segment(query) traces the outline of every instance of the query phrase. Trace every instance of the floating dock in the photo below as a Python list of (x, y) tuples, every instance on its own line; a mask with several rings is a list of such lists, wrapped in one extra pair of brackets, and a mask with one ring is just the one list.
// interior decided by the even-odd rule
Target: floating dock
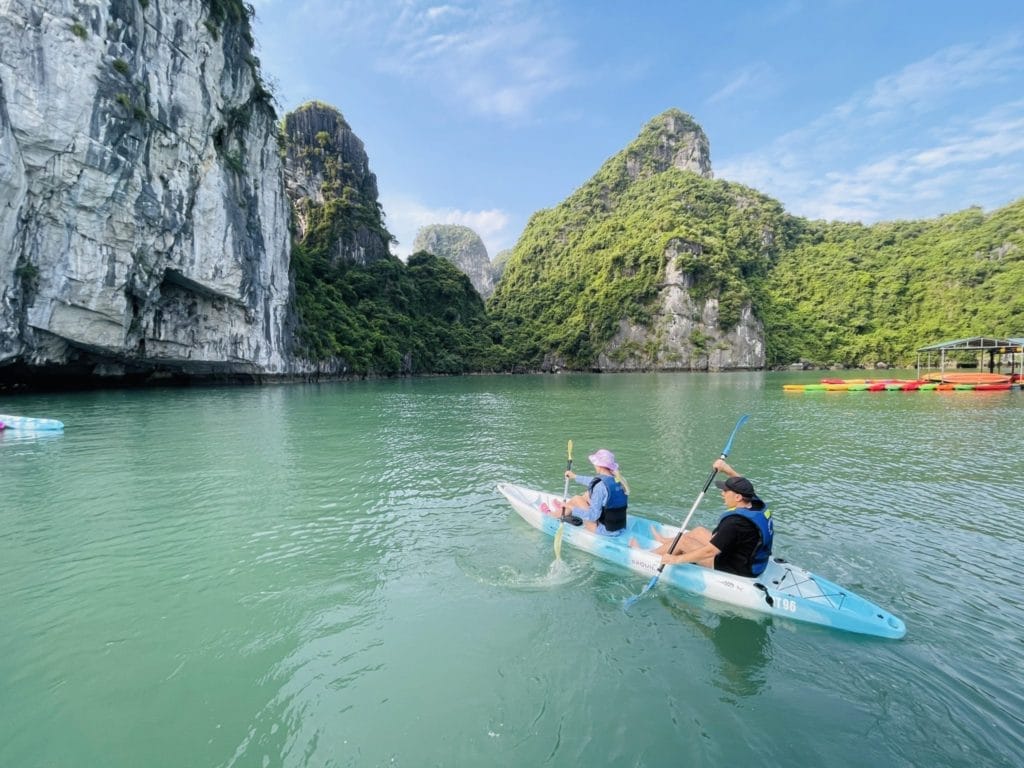
[[(931, 391), (945, 392), (950, 391), (993, 392), (1020, 389), (1024, 384), (1024, 337), (989, 337), (980, 336), (929, 345), (918, 350), (917, 379), (823, 379), (818, 383), (784, 385), (783, 390), (793, 392), (842, 391), (860, 392)], [(929, 373), (923, 369), (933, 367), (932, 359), (937, 358), (938, 370)], [(969, 371), (957, 370), (960, 366), (975, 369)], [(922, 367), (922, 355), (926, 359)]]
[(949, 373), (947, 374), (931, 374), (919, 379), (823, 379), (816, 383), (783, 385), (783, 390), (789, 392), (908, 392), (931, 391), (940, 392), (955, 391), (986, 392), (1009, 391), (1021, 388), (1024, 384), (1020, 374), (1008, 375), (977, 373)]

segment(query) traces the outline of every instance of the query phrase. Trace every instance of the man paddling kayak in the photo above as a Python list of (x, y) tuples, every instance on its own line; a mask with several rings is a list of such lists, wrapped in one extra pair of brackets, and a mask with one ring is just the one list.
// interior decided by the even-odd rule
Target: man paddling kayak
[[(714, 469), (729, 476), (725, 481), (716, 481), (715, 485), (720, 488), (726, 508), (713, 532), (701, 526), (685, 533), (677, 544), (673, 554), (667, 553), (675, 537), (663, 537), (653, 526), (651, 532), (660, 545), (651, 551), (662, 555), (662, 562), (666, 565), (690, 563), (742, 576), (756, 576), (763, 572), (771, 555), (774, 531), (771, 513), (764, 501), (758, 497), (751, 482), (720, 458), (713, 463)], [(638, 543), (633, 538), (629, 546), (636, 548)]]
[(595, 476), (578, 475), (567, 469), (565, 477), (588, 487), (587, 491), (563, 502), (552, 500), (552, 508), (540, 508), (543, 512), (557, 516), (578, 512), (587, 530), (606, 536), (619, 536), (626, 526), (629, 488), (621, 474), (613, 453), (606, 449), (600, 449), (588, 457), (595, 469)]

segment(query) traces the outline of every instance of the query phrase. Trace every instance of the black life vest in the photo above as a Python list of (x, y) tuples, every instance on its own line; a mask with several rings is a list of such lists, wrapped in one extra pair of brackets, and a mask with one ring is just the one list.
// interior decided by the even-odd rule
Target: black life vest
[(770, 559), (773, 544), (774, 528), (770, 510), (766, 506), (758, 510), (739, 507), (728, 510), (721, 516), (719, 521), (731, 515), (737, 515), (746, 519), (755, 525), (759, 531), (760, 541), (748, 559), (751, 573), (756, 576), (764, 571)]

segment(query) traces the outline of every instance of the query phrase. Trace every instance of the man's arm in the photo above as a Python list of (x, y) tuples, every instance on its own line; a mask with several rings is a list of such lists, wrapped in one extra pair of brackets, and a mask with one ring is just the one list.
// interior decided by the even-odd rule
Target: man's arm
[(725, 474), (730, 477), (735, 477), (740, 476), (740, 473), (733, 469), (724, 459), (720, 458), (713, 463), (713, 468)]

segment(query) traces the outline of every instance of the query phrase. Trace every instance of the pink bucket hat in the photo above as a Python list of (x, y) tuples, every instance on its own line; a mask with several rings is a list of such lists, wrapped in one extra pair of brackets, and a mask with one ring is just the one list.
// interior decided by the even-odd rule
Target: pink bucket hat
[(610, 451), (606, 449), (599, 449), (587, 458), (594, 466), (607, 468), (613, 472), (617, 471), (619, 467), (615, 460), (614, 454)]

